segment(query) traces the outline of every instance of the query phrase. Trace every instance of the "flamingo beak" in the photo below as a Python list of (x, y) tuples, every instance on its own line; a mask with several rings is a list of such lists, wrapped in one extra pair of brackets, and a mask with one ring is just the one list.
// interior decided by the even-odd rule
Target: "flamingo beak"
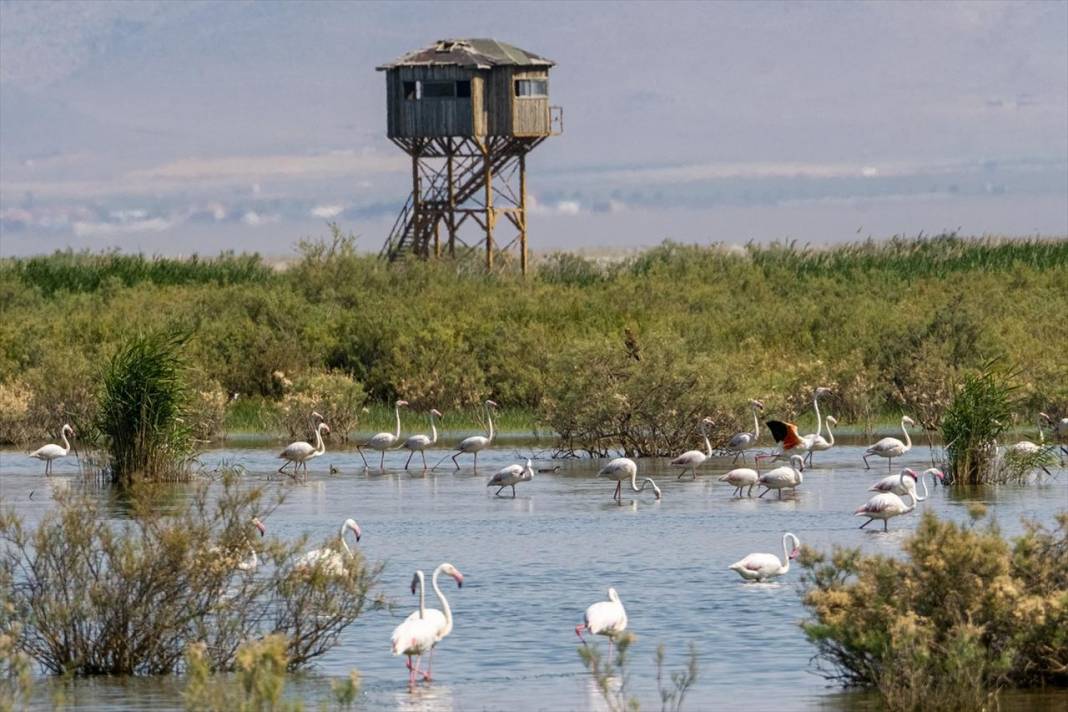
[(266, 527), (262, 522), (257, 519), (253, 519), (253, 523), (259, 531), (261, 538), (265, 535), (266, 531)]
[(453, 576), (457, 583), (458, 588), (462, 588), (464, 577), (458, 570)]
[(790, 554), (789, 557), (791, 560), (795, 559), (799, 556), (800, 550), (799, 548), (795, 547)]
[(358, 525), (352, 525), (350, 527), (354, 533), (357, 542), (359, 542), (361, 538), (361, 530)]

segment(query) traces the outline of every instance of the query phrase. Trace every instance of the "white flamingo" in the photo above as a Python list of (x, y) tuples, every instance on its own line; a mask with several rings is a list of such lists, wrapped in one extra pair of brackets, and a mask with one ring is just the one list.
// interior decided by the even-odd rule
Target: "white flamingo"
[[(1055, 441), (1063, 442), (1068, 439), (1068, 417), (1063, 417), (1057, 420), (1046, 413), (1042, 412), (1038, 415), (1047, 422), (1052, 432)], [(1061, 444), (1060, 449), (1062, 454), (1068, 455), (1068, 446)]]
[(908, 416), (902, 416), (901, 425), (905, 438), (905, 442), (893, 437), (887, 437), (880, 440), (868, 448), (863, 455), (866, 469), (871, 469), (867, 458), (873, 455), (888, 458), (888, 471), (892, 469), (892, 461), (894, 457), (901, 457), (911, 449), (912, 443), (906, 425), (912, 426), (916, 423)]
[(795, 454), (790, 457), (790, 465), (776, 468), (760, 476), (757, 482), (766, 489), (757, 497), (761, 498), (773, 489), (778, 491), (778, 498), (782, 500), (782, 489), (796, 489), (803, 481), (804, 462), (802, 456)]
[(608, 591), (608, 601), (603, 601), (592, 604), (585, 610), (583, 623), (576, 626), (575, 633), (586, 646), (587, 642), (583, 636), (583, 631), (596, 635), (602, 635), (607, 637), (609, 641), (609, 656), (610, 654), (612, 641), (625, 631), (628, 622), (625, 610), (616, 590), (610, 587)]
[[(234, 568), (243, 572), (254, 572), (258, 567), (260, 562), (255, 548), (247, 536), (242, 536), (244, 546), (248, 548), (250, 555), (246, 558), (234, 564)], [(266, 531), (265, 525), (257, 518), (253, 517), (251, 522), (259, 532), (261, 537), (265, 535)], [(218, 557), (223, 556), (223, 549), (217, 546), (211, 546), (208, 550), (209, 554)]]
[(741, 456), (744, 463), (744, 451), (755, 446), (760, 435), (759, 420), (757, 412), (764, 409), (764, 405), (762, 401), (754, 399), (749, 401), (754, 420), (754, 430), (750, 432), (741, 432), (734, 435), (728, 443), (728, 450), (735, 451), (735, 456), (733, 462), (737, 462), (738, 457)]
[(747, 495), (752, 497), (752, 488), (758, 484), (760, 476), (758, 470), (749, 468), (736, 468), (719, 477), (719, 481), (726, 482), (735, 488), (732, 494), (742, 498), (742, 490), (748, 487)]
[(884, 523), (884, 532), (888, 530), (888, 519), (906, 514), (914, 510), (917, 503), (915, 488), (915, 480), (906, 477), (904, 469), (899, 476), (899, 485), (905, 492), (904, 496), (910, 497), (911, 505), (906, 505), (902, 497), (890, 492), (882, 492), (871, 497), (866, 504), (856, 510), (854, 515), (867, 517), (867, 521), (859, 527), (862, 529), (876, 519), (881, 519)]
[(394, 433), (385, 432), (381, 432), (374, 435), (367, 441), (361, 445), (357, 445), (357, 450), (360, 454), (366, 468), (370, 467), (369, 466), (361, 448), (365, 447), (381, 452), (380, 465), (380, 470), (384, 470), (384, 457), (385, 451), (391, 448), (399, 441), (400, 437), (401, 425), (399, 411), (400, 407), (409, 405), (406, 400), (397, 400), (395, 403), (395, 411), (396, 425)]
[(944, 481), (944, 473), (936, 468), (930, 468), (919, 474), (910, 468), (904, 468), (901, 473), (906, 477), (911, 478), (912, 484), (910, 489), (901, 484), (901, 477), (890, 475), (880, 480), (870, 487), (868, 491), (881, 492), (887, 492), (902, 496), (914, 491), (917, 480), (923, 488), (923, 495), (914, 497), (918, 503), (929, 498), (930, 494), (926, 483), (925, 476), (929, 475), (939, 481)]
[(693, 479), (696, 481), (697, 467), (713, 456), (712, 449), (707, 433), (707, 426), (715, 424), (711, 418), (705, 417), (700, 423), (700, 432), (706, 448), (706, 452), (695, 450), (686, 451), (672, 460), (670, 464), (674, 466), (682, 466), (682, 470), (677, 479), (681, 479), (687, 470), (691, 469)]
[(67, 456), (71, 449), (71, 445), (67, 438), (68, 433), (74, 438), (75, 433), (71, 425), (63, 424), (61, 431), (61, 437), (63, 441), (63, 446), (56, 444), (47, 444), (29, 454), (29, 457), (44, 461), (45, 463), (45, 469), (44, 474), (49, 477), (52, 473), (53, 461), (59, 458)]
[(299, 468), (303, 467), (306, 476), (307, 468), (307, 461), (325, 453), (325, 445), (322, 437), (323, 433), (330, 433), (330, 427), (324, 422), (320, 422), (315, 431), (316, 435), (316, 445), (314, 446), (307, 442), (299, 441), (291, 443), (277, 456), (286, 461), (277, 471), (284, 475), (284, 468), (289, 465), (293, 465), (291, 474), (295, 476)]
[(438, 434), (435, 423), (435, 418), (441, 418), (442, 414), (437, 410), (432, 408), (429, 412), (429, 416), (432, 435), (419, 434), (408, 437), (403, 444), (404, 448), (411, 451), (405, 466), (406, 471), (409, 467), (410, 462), (416, 451), (420, 453), (422, 457), (425, 471), (427, 468), (427, 462), (425, 456), (425, 449), (436, 444), (438, 439)]
[(346, 541), (346, 531), (352, 531), (358, 544), (362, 534), (360, 527), (354, 519), (349, 518), (342, 524), (338, 535), (344, 555), (332, 548), (326, 547), (308, 551), (297, 560), (294, 565), (295, 569), (306, 573), (319, 568), (328, 575), (338, 576), (344, 573), (346, 560), (352, 557), (353, 553)]
[(643, 479), (642, 488), (637, 487), (637, 464), (631, 459), (622, 457), (613, 459), (598, 471), (597, 477), (617, 481), (617, 486), (612, 499), (622, 501), (621, 492), (623, 481), (629, 479), (633, 491), (641, 493), (647, 486), (651, 486), (657, 500), (661, 500), (661, 491), (652, 479), (647, 477)]
[(831, 449), (835, 444), (834, 436), (831, 427), (837, 425), (837, 420), (832, 416), (827, 416), (824, 422), (828, 434), (829, 440), (825, 439), (822, 435), (818, 434), (807, 436), (809, 438), (808, 445), (807, 464), (812, 465), (814, 452), (819, 451), (825, 451)]
[(513, 464), (498, 470), (487, 484), (487, 487), (499, 487), (495, 495), (500, 497), (500, 492), (506, 487), (511, 486), (514, 499), (516, 495), (515, 486), (520, 483), (532, 481), (534, 477), (534, 472), (532, 466), (532, 460), (527, 458), (525, 467), (517, 464)]
[(424, 603), (425, 583), (422, 571), (417, 571), (412, 583), (413, 591), (417, 581), (419, 586), (420, 604), (420, 610), (409, 615), (405, 622), (422, 619), (429, 622), (434, 633), (434, 639), (430, 649), (430, 657), (424, 679), (431, 680), (433, 649), (437, 643), (452, 632), (453, 626), (453, 619), (451, 609), (448, 602), (440, 588), (438, 582), (439, 575), (443, 573), (450, 576), (456, 581), (458, 588), (462, 588), (464, 578), (461, 572), (451, 564), (446, 562), (439, 565), (432, 574), (432, 587), (437, 597), (442, 609), (426, 609)]
[(488, 433), (486, 436), (478, 435), (470, 436), (462, 440), (456, 448), (457, 452), (451, 457), (457, 469), (461, 469), (457, 459), (461, 454), (473, 453), (474, 457), (474, 469), (477, 470), (477, 463), (478, 453), (491, 445), (494, 437), (494, 428), (492, 418), (492, 409), (498, 407), (498, 404), (492, 400), (486, 400), (484, 404), (488, 423)]
[[(765, 553), (753, 553), (732, 564), (728, 568), (737, 572), (744, 580), (761, 582), (786, 574), (790, 567), (790, 561), (796, 558), (800, 552), (800, 540), (793, 534), (788, 532), (782, 536), (783, 556), (782, 561), (775, 554)], [(792, 550), (788, 549), (786, 542), (792, 538), (794, 546)]]
[[(411, 582), (411, 590), (415, 595), (418, 585), (419, 597), (419, 609), (411, 615), (395, 628), (391, 636), (391, 651), (394, 656), (403, 654), (408, 658), (406, 665), (409, 671), (409, 686), (414, 687), (417, 674), (428, 675), (418, 668), (422, 655), (432, 650), (436, 640), (436, 627), (426, 618), (425, 601), (422, 571), (417, 571)], [(412, 659), (414, 655), (417, 659), (413, 665)]]

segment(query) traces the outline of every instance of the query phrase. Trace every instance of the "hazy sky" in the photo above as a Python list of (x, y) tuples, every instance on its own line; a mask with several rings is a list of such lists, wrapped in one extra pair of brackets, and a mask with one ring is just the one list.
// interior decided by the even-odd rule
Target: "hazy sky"
[(378, 248), (406, 194), (409, 176), (403, 154), (385, 139), (384, 77), (373, 66), (442, 37), (492, 36), (558, 61), (551, 75), (552, 103), (564, 106), (565, 132), (537, 148), (530, 161), (530, 187), (536, 202), (531, 228), (534, 248), (634, 246), (672, 239), (692, 241), (794, 238), (815, 243), (960, 228), (967, 233), (1068, 234), (1068, 2), (815, 3), (644, 3), (37, 2), (1, 1), (0, 13), (0, 254), (18, 254), (64, 247), (120, 247), (172, 253), (237, 248), (284, 255), (300, 237), (321, 234), (328, 219), (358, 233), (367, 249)]

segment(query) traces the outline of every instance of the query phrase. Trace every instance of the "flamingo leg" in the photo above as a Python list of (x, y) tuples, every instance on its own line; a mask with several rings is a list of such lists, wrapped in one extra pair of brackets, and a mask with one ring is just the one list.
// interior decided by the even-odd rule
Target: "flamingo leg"
[(478, 451), (476, 450), (474, 454), (474, 459), (473, 468), (477, 473), (477, 467)]
[(874, 520), (873, 518), (869, 518), (866, 522), (859, 527), (860, 529), (864, 528)]
[(384, 471), (384, 458), (385, 450), (381, 451), (380, 466), (380, 471)]
[(516, 492), (515, 485), (513, 485), (511, 486), (513, 494), (513, 500), (516, 496)]
[(755, 485), (750, 485), (747, 493), (749, 497), (752, 497), (752, 490)]
[(867, 459), (867, 455), (864, 455), (862, 458), (865, 464), (865, 469), (871, 469)]
[(456, 466), (456, 469), (459, 470), (460, 466), (456, 458), (463, 452), (458, 452), (452, 456), (452, 460)]
[(621, 490), (622, 482), (621, 480), (617, 482), (617, 485), (614, 495), (613, 494), (613, 499), (621, 499)]
[(770, 492), (770, 488), (768, 488), (758, 495), (758, 498), (763, 498), (763, 496)]
[(782, 488), (781, 488), (779, 489), (778, 490), (778, 499), (782, 500)]
[(364, 464), (366, 470), (369, 467), (365, 456), (360, 446), (357, 446), (357, 450), (359, 454), (360, 454)]
[(884, 532), (888, 532), (888, 519), (884, 519)]
[(412, 450), (409, 455), (409, 456), (406, 461), (404, 468), (406, 471), (409, 467), (409, 465), (411, 460), (414, 455), (415, 450)]
[(892, 459), (894, 458), (890, 457), (892, 458), (888, 458), (888, 473), (892, 473)]
[(428, 667), (424, 675), (424, 680), (428, 682), (431, 681), (432, 675), (432, 666), (433, 652), (434, 648), (432, 647), (429, 654)]
[(584, 646), (588, 645), (586, 641), (581, 632), (585, 629), (585, 624), (580, 624), (575, 627), (575, 632), (582, 642)]
[(502, 491), (504, 486), (502, 485), (497, 491), (495, 494), (495, 496), (499, 496), (501, 491)]
[(422, 457), (424, 468), (423, 466), (424, 471), (429, 468), (428, 467), (425, 455), (425, 450), (421, 450), (420, 452)]

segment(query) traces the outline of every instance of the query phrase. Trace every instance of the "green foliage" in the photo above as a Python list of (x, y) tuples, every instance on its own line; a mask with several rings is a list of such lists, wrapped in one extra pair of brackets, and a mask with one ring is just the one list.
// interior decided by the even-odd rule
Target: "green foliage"
[(129, 484), (137, 477), (156, 479), (180, 475), (192, 454), (193, 429), (186, 419), (190, 398), (187, 382), (187, 369), (182, 350), (188, 337), (180, 333), (156, 332), (131, 338), (111, 360), (104, 376), (96, 427), (106, 440), (111, 459), (112, 477), (118, 483)]
[[(819, 249), (795, 245), (687, 246), (669, 243), (630, 257), (589, 259), (564, 253), (537, 260), (526, 279), (505, 270), (488, 275), (460, 260), (433, 263), (411, 260), (391, 265), (356, 250), (355, 239), (334, 228), (325, 240), (302, 242), (297, 260), (284, 269), (270, 270), (254, 259), (245, 273), (231, 261), (224, 276), (215, 262), (158, 261), (186, 277), (102, 278), (99, 264), (125, 265), (122, 255), (59, 255), (0, 263), (0, 382), (29, 391), (31, 406), (0, 433), (7, 438), (41, 437), (96, 407), (90, 387), (97, 370), (131, 332), (190, 332), (187, 355), (204, 383), (214, 383), (228, 395), (278, 402), (284, 395), (272, 374), (278, 370), (294, 381), (337, 371), (359, 382), (374, 405), (405, 397), (417, 410), (472, 408), (489, 396), (508, 408), (548, 414), (547, 399), (561, 404), (571, 368), (587, 355), (614, 365), (628, 328), (639, 342), (645, 359), (683, 370), (696, 363), (709, 372), (701, 397), (724, 416), (723, 431), (747, 427), (744, 402), (756, 396), (768, 403), (768, 415), (789, 418), (808, 411), (808, 395), (815, 384), (833, 387), (836, 396), (825, 405), (844, 421), (863, 425), (906, 408), (928, 426), (937, 427), (952, 385), (996, 357), (1024, 365), (1018, 376), (1019, 412), (1068, 410), (1068, 352), (1056, 345), (1067, 342), (1068, 240), (974, 240), (951, 236), (858, 243)], [(693, 423), (677, 444), (693, 447)], [(26, 276), (71, 272), (62, 278)]]
[[(0, 514), (0, 577), (5, 605), (0, 610), (0, 635), (15, 637), (17, 649), (53, 674), (95, 675), (164, 674), (181, 670), (190, 644), (202, 643), (201, 660), (211, 672), (261, 666), (241, 658), (240, 648), (247, 641), (278, 633), (284, 643), (283, 670), (300, 669), (329, 650), (343, 631), (361, 615), (382, 569), (365, 563), (358, 551), (347, 558), (339, 571), (300, 571), (293, 566), (308, 544), (305, 539), (260, 538), (253, 526), (255, 518), (265, 521), (281, 499), (267, 500), (263, 489), (242, 487), (233, 473), (225, 473), (220, 486), (200, 482), (191, 498), (177, 497), (160, 506), (169, 486), (138, 483), (123, 493), (126, 519), (109, 521), (104, 500), (73, 492), (57, 494), (57, 502), (30, 531), (12, 508)], [(258, 563), (249, 567), (253, 552)]]
[(1008, 377), (993, 364), (989, 364), (979, 373), (966, 376), (962, 385), (954, 396), (943, 418), (942, 433), (948, 455), (948, 474), (952, 482), (958, 484), (984, 484), (994, 480), (997, 462), (997, 441), (1010, 421), (1014, 403), (1014, 389), (1008, 382)]
[[(634, 633), (626, 631), (612, 638), (615, 645), (615, 655), (604, 655), (597, 645), (583, 645), (578, 650), (581, 660), (593, 679), (610, 712), (638, 712), (641, 707), (639, 698), (631, 694), (629, 689), (631, 665), (629, 651), (635, 640)], [(661, 643), (657, 648), (655, 659), (657, 689), (661, 704), (661, 712), (680, 712), (687, 692), (696, 683), (699, 669), (696, 647), (690, 644), (686, 668), (669, 674), (670, 686), (664, 678), (665, 646)]]
[[(904, 546), (906, 559), (861, 554), (859, 549), (835, 549), (830, 556), (804, 548), (800, 560), (803, 567), (804, 603), (812, 616), (801, 625), (810, 641), (817, 646), (819, 659), (830, 667), (825, 674), (845, 684), (876, 687), (890, 710), (982, 709), (991, 703), (993, 693), (1004, 686), (1031, 687), (1068, 685), (1068, 512), (1058, 515), (1055, 531), (1030, 523), (1025, 534), (1010, 544), (992, 522), (983, 528), (942, 521), (928, 511)], [(976, 520), (985, 514), (981, 508), (971, 513)]]
[(231, 710), (239, 712), (297, 711), (303, 708), (299, 703), (284, 703), (282, 697), (288, 665), (286, 655), (286, 639), (284, 635), (274, 634), (258, 640), (244, 642), (238, 649), (236, 656), (236, 686), (228, 676), (220, 680), (213, 673), (204, 643), (193, 643), (188, 648), (185, 661), (187, 681), (183, 695), (189, 712), (225, 712)]
[(343, 440), (347, 439), (347, 434), (354, 430), (366, 398), (362, 385), (346, 375), (338, 372), (306, 374), (292, 383), (281, 374), (284, 393), (281, 405), (281, 416), (284, 429), (292, 437), (307, 437), (317, 424), (311, 421), (311, 413), (318, 412), (331, 427), (331, 433)]

